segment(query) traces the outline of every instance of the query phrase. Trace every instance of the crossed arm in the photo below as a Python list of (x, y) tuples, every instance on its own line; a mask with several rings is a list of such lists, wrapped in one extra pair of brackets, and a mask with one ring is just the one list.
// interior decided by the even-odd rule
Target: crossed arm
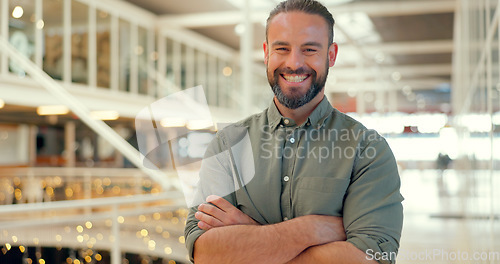
[(201, 204), (195, 216), (199, 221), (198, 226), (202, 229), (207, 231), (196, 240), (194, 250), (194, 259), (197, 264), (210, 263), (268, 263), (272, 264), (327, 263), (377, 263), (366, 259), (366, 254), (350, 243), (345, 241), (346, 237), (341, 217), (314, 215), (298, 217), (281, 223), (269, 225), (260, 225), (250, 217), (239, 210), (223, 198), (216, 196), (208, 196), (206, 204)]

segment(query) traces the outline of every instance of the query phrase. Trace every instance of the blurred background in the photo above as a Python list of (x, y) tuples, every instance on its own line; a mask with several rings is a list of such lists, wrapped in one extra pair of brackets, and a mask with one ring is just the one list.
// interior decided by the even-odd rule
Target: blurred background
[[(187, 212), (180, 175), (194, 174), (205, 147), (222, 124), (234, 122), (267, 108), (273, 95), (267, 81), (262, 48), (265, 37), (265, 21), (269, 12), (279, 0), (0, 0), (0, 263), (19, 264), (140, 263), (189, 263), (184, 243), (183, 230)], [(405, 218), (398, 263), (500, 263), (500, 121), (499, 0), (322, 0), (336, 18), (335, 41), (340, 45), (337, 62), (330, 72), (324, 92), (334, 106), (386, 137), (398, 161), (404, 197)], [(158, 100), (199, 85), (204, 89), (191, 93), (187, 106), (209, 113), (211, 119), (188, 116), (173, 100), (164, 115), (155, 118), (150, 105)], [(154, 129), (138, 134), (136, 115), (144, 110)], [(152, 151), (139, 155), (140, 146)], [(153, 164), (142, 163), (145, 154)]]

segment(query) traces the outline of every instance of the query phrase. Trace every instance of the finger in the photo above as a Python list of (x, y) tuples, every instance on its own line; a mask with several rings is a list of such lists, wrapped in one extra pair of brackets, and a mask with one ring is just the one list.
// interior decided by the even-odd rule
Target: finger
[(221, 221), (223, 221), (224, 217), (226, 214), (226, 212), (225, 212), (216, 206), (211, 204), (202, 204), (198, 206), (198, 211), (200, 211), (204, 213), (212, 216), (216, 218)]
[(223, 198), (215, 195), (211, 195), (206, 198), (206, 202), (214, 204), (216, 206), (222, 210), (226, 212), (230, 211), (231, 210), (238, 209), (229, 202)]
[(212, 228), (214, 228), (205, 222), (201, 221), (198, 222), (198, 227), (201, 228), (201, 229), (206, 231)]
[(212, 216), (199, 211), (195, 213), (195, 218), (206, 223), (207, 224), (213, 227), (217, 227), (225, 225), (221, 222), (221, 221)]

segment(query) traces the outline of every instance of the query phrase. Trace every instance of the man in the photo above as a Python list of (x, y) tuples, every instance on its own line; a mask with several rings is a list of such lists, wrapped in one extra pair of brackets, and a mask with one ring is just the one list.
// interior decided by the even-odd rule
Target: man
[(335, 64), (338, 47), (333, 41), (333, 18), (326, 8), (314, 0), (289, 0), (279, 4), (271, 13), (267, 21), (266, 40), (263, 45), (268, 78), (275, 95), (270, 107), (263, 112), (219, 131), (216, 138), (209, 146), (206, 156), (212, 156), (229, 149), (235, 135), (242, 129), (248, 133), (251, 143), (255, 172), (251, 180), (223, 198), (211, 194), (204, 184), (209, 182), (205, 175), (229, 174), (228, 181), (237, 174), (243, 173), (220, 162), (218, 166), (202, 167), (200, 172), (202, 195), (208, 195), (205, 203), (191, 209), (185, 229), (186, 243), (191, 257), (197, 263), (374, 263), (393, 263), (398, 249), (402, 225), (402, 197), (399, 191), (400, 181), (393, 155), (384, 139), (375, 132), (367, 129), (358, 122), (334, 109), (323, 94), (329, 68)]

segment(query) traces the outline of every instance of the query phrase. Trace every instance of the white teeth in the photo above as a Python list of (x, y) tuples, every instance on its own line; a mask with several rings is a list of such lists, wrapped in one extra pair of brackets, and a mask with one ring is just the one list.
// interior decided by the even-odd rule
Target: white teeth
[(308, 77), (306, 76), (308, 75), (292, 76), (283, 75), (284, 78), (289, 82), (294, 82), (296, 83), (301, 82)]

